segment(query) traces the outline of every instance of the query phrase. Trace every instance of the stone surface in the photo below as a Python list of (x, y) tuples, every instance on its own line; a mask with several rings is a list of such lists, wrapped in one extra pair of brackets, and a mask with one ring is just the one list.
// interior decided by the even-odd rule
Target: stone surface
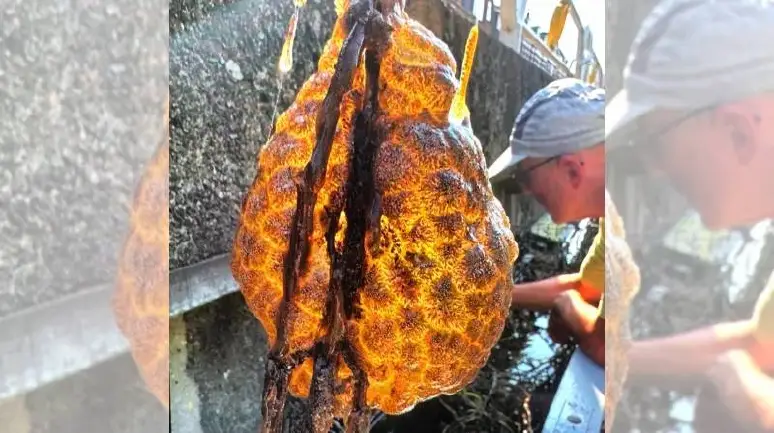
[(0, 282), (0, 316), (62, 297), (113, 279), (117, 254), (126, 231), (127, 211), (136, 180), (158, 141), (167, 76), (167, 6), (163, 0), (140, 0), (136, 2), (55, 2), (44, 0), (9, 0), (0, 11), (0, 193)]
[[(170, 88), (172, 93), (170, 191), (170, 269), (179, 268), (230, 251), (242, 198), (255, 174), (258, 149), (267, 139), (277, 92), (276, 66), (285, 29), (292, 11), (291, 2), (282, 0), (244, 0), (215, 8), (207, 18), (175, 34), (170, 44)], [(513, 121), (525, 100), (551, 80), (547, 74), (486, 33), (481, 31), (468, 97), (474, 131), (482, 143), (488, 160), (492, 162), (507, 145)], [(304, 79), (312, 73), (334, 18), (333, 1), (310, 0), (302, 11), (296, 38), (293, 73), (285, 81), (277, 110), (281, 111), (288, 107)], [(419, 9), (417, 19), (423, 20), (422, 13), (432, 14), (431, 27), (442, 32), (442, 39), (448, 43), (457, 61), (461, 62), (468, 33), (474, 22), (471, 16), (463, 16), (445, 7)]]
[[(292, 2), (284, 0), (244, 0), (217, 8), (204, 20), (174, 35), (170, 43), (171, 138), (170, 189), (170, 269), (178, 268), (229, 251), (243, 195), (255, 175), (258, 150), (267, 137), (278, 92), (276, 67), (285, 31), (292, 12)], [(284, 81), (278, 110), (284, 110), (292, 101), (296, 91), (305, 78), (314, 70), (322, 47), (329, 35), (329, 27), (335, 16), (332, 0), (310, 0), (302, 11), (296, 34), (293, 71)]]
[(215, 304), (211, 304), (185, 316), (187, 351), (186, 374), (197, 387), (200, 410), (201, 430), (205, 433), (224, 431), (257, 431), (265, 357), (267, 346), (265, 336), (258, 323), (246, 309), (240, 294), (233, 294)]
[(170, 9), (169, 14), (169, 28), (171, 35), (186, 30), (187, 27), (200, 21), (208, 17), (210, 13), (220, 6), (233, 3), (233, 0), (212, 0), (208, 1), (198, 0), (174, 0), (169, 2)]
[[(265, 334), (259, 323), (247, 309), (241, 294), (235, 292), (213, 303), (194, 310), (171, 322), (171, 363), (172, 433), (183, 433), (257, 432), (261, 417), (260, 407), (263, 384), (265, 359), (268, 348)], [(299, 422), (306, 411), (306, 402), (291, 397), (286, 404), (285, 421), (290, 429), (284, 429), (286, 433), (303, 433)]]

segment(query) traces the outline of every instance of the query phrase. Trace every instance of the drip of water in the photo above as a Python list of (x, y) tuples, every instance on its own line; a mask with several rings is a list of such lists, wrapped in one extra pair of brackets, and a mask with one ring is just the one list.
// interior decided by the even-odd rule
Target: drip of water
[(288, 73), (292, 70), (293, 60), (293, 49), (297, 26), (301, 8), (306, 4), (306, 0), (293, 0), (295, 7), (294, 13), (291, 17), (288, 27), (285, 34), (278, 65), (278, 87), (277, 92), (273, 106), (273, 111), (271, 121), (271, 133), (273, 134), (275, 126), (275, 122), (284, 83), (284, 79)]
[(296, 5), (295, 10), (291, 18), (285, 35), (279, 62), (278, 68), (281, 75), (287, 74), (292, 68), (293, 58), (293, 49), (298, 19), (300, 11), (300, 6), (297, 4), (302, 0), (296, 0)]
[(459, 123), (470, 116), (469, 110), (466, 104), (466, 93), (470, 75), (472, 70), (478, 38), (478, 23), (471, 28), (467, 40), (460, 73), (460, 86), (453, 98), (450, 110), (449, 117), (450, 123)]

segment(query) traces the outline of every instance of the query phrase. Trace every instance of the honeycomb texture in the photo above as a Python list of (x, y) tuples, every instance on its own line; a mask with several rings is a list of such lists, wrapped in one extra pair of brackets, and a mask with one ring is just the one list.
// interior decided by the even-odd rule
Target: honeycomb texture
[[(394, 30), (381, 62), (376, 130), (381, 138), (374, 159), (374, 185), (382, 204), (377, 230), (365, 233), (366, 256), (363, 268), (364, 280), (355, 297), (361, 314), (346, 321), (346, 337), (355, 350), (367, 378), (366, 405), (394, 415), (407, 411), (420, 401), (445, 393), (454, 393), (472, 381), (502, 331), (510, 307), (511, 267), (519, 252), (506, 215), (490, 189), (482, 147), (469, 126), (448, 123), (450, 104), (459, 84), (455, 77), (456, 63), (447, 46), (399, 9), (385, 17)], [(270, 344), (276, 342), (278, 313), (283, 293), (283, 264), (296, 205), (296, 182), (314, 149), (316, 115), (329, 86), (339, 50), (347, 32), (340, 18), (318, 64), (318, 69), (301, 88), (294, 103), (278, 119), (276, 129), (259, 154), (257, 176), (244, 201), (233, 252), (232, 271), (250, 308), (267, 332)], [(323, 185), (316, 199), (307, 273), (301, 275), (286, 325), (290, 353), (308, 351), (326, 332), (322, 319), (329, 288), (330, 268), (325, 232), (328, 222), (327, 209), (341, 208), (348, 194), (347, 185), (353, 149), (354, 120), (365, 92), (365, 69), (361, 61), (350, 90), (345, 94)], [(335, 414), (342, 417), (352, 405), (351, 371), (341, 362), (338, 370)], [(314, 362), (309, 358), (291, 374), (290, 390), (295, 396), (308, 397)], [(336, 250), (342, 250), (347, 220), (342, 212), (336, 237)]]
[(631, 342), (629, 327), (629, 310), (632, 300), (639, 290), (640, 284), (640, 270), (634, 262), (631, 251), (625, 240), (625, 233), (622, 220), (611, 198), (606, 194), (605, 272), (605, 296), (606, 354), (605, 378), (606, 388), (605, 421), (605, 432), (610, 433), (613, 425), (615, 409), (620, 400), (628, 369), (627, 353)]
[(118, 326), (129, 342), (133, 358), (147, 387), (165, 407), (169, 408), (169, 244), (169, 204), (168, 199), (169, 155), (168, 132), (165, 121), (164, 138), (146, 169), (136, 190), (131, 213), (129, 233), (120, 256), (116, 291), (113, 300), (113, 308)]

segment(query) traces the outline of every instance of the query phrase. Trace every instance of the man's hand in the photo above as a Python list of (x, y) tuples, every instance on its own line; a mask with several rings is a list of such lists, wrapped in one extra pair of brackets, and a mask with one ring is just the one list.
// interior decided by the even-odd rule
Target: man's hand
[(570, 328), (562, 317), (560, 313), (553, 310), (549, 316), (548, 327), (547, 331), (551, 339), (558, 344), (569, 344), (572, 342), (573, 334)]
[(748, 352), (741, 350), (733, 350), (722, 354), (708, 371), (707, 375), (715, 387), (720, 397), (741, 424), (760, 427), (765, 431), (774, 431), (774, 379), (766, 375), (755, 362)]
[(568, 290), (557, 297), (550, 317), (548, 330), (549, 334), (554, 341), (564, 344), (569, 342), (570, 335), (577, 341), (580, 349), (595, 362), (601, 366), (605, 366), (604, 341), (604, 320), (598, 317), (597, 308), (586, 302), (577, 290)]

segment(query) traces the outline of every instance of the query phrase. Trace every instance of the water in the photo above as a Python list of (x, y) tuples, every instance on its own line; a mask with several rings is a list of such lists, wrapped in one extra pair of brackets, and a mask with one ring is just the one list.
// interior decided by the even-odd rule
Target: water
[[(535, 223), (530, 231), (536, 234), (558, 242), (565, 244), (565, 259), (567, 263), (573, 262), (582, 254), (587, 252), (581, 250), (582, 243), (590, 226), (591, 220), (587, 219), (581, 221), (576, 228), (572, 225), (558, 225), (551, 222), (547, 214)], [(557, 345), (553, 344), (547, 336), (548, 316), (541, 316), (536, 320), (535, 325), (539, 331), (534, 333), (528, 340), (528, 345), (525, 350), (525, 358), (529, 363), (524, 362), (514, 366), (514, 378), (532, 370), (534, 363), (544, 365), (553, 373), (552, 369), (547, 362), (556, 352)]]
[[(529, 343), (525, 351), (525, 355), (531, 359), (542, 363), (547, 362), (555, 353), (555, 348), (545, 339), (537, 333), (530, 338)], [(536, 326), (540, 329), (547, 329), (548, 325), (548, 317), (541, 317), (536, 320)], [(522, 372), (529, 371), (528, 366), (524, 364), (516, 365), (516, 370)]]

